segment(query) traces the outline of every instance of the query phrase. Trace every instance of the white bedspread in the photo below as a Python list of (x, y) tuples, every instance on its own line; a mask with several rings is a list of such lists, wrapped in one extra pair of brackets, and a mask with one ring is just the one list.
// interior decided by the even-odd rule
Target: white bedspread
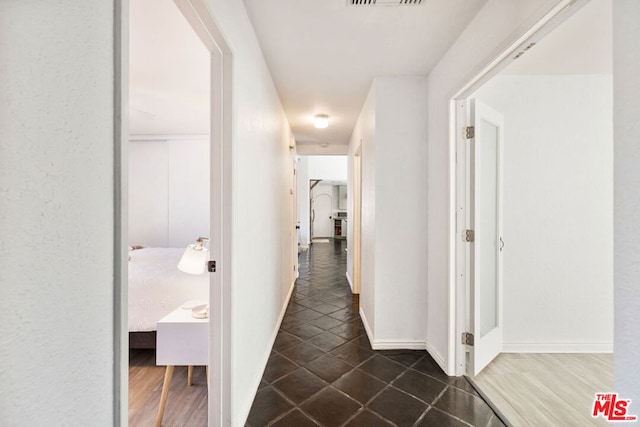
[(185, 249), (181, 248), (145, 248), (128, 252), (131, 258), (129, 262), (128, 306), (129, 310), (128, 317), (129, 331), (135, 332), (156, 330), (156, 322), (187, 301), (192, 300), (201, 300), (207, 303), (209, 292), (209, 274), (192, 275), (178, 271), (177, 265)]

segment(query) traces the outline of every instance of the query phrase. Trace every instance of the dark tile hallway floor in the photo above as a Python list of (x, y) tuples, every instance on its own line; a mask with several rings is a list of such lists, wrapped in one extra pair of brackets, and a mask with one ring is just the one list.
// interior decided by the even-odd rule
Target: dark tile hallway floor
[(310, 250), (300, 255), (300, 274), (247, 421), (249, 427), (361, 426), (366, 427), (389, 426), (500, 426), (504, 425), (464, 378), (447, 377), (426, 351), (402, 350), (376, 351), (372, 350), (359, 315), (358, 297), (351, 294), (346, 278), (346, 253), (344, 240), (328, 243), (314, 243)]

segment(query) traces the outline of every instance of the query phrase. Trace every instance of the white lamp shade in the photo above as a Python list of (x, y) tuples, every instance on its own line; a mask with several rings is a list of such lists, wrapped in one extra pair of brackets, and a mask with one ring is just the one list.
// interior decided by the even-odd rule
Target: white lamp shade
[(187, 247), (177, 267), (180, 270), (189, 274), (201, 274), (205, 272), (207, 262), (209, 257), (207, 248), (203, 247), (196, 249), (196, 245), (191, 244)]

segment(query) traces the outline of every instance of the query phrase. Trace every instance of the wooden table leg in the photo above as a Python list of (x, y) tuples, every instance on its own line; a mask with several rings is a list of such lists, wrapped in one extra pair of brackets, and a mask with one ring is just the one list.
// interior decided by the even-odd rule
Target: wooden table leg
[(174, 369), (174, 366), (170, 365), (166, 367), (166, 368), (163, 386), (160, 403), (156, 424), (156, 427), (161, 427), (162, 422), (164, 413), (169, 389)]
[(193, 372), (194, 366), (190, 365), (188, 367), (188, 373), (187, 384), (188, 386), (192, 386), (193, 384)]
[(209, 389), (209, 367), (207, 364), (206, 369), (207, 385)]

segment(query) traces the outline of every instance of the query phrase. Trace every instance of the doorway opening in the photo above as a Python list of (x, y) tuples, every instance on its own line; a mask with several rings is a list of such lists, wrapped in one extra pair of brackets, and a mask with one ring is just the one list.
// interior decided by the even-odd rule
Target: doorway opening
[[(201, 0), (165, 0), (159, 2), (144, 0), (130, 0), (119, 11), (119, 89), (117, 107), (122, 118), (117, 131), (122, 141), (116, 156), (119, 165), (117, 197), (120, 217), (117, 221), (117, 236), (122, 253), (115, 311), (120, 331), (115, 334), (119, 369), (115, 379), (118, 401), (141, 406), (149, 405), (145, 397), (150, 387), (158, 391), (164, 382), (163, 395), (146, 396), (153, 401), (145, 410), (154, 412), (158, 426), (165, 419), (173, 418), (181, 424), (220, 426), (230, 424), (230, 362), (231, 164), (231, 88), (232, 54), (205, 2)], [(162, 322), (172, 323), (171, 314), (183, 316), (196, 326), (178, 338), (191, 337), (180, 342), (167, 338), (147, 336), (146, 347), (155, 346), (157, 359), (151, 363), (168, 366), (159, 385), (132, 377), (130, 383), (137, 391), (130, 391), (128, 385), (129, 336), (131, 321), (136, 325), (132, 294), (150, 302), (151, 292), (159, 296), (158, 313), (141, 310), (140, 316), (148, 323), (146, 329), (159, 331)], [(200, 410), (179, 415), (180, 406), (174, 392), (187, 387), (186, 381), (171, 381), (174, 366), (204, 366), (180, 373), (199, 386)], [(143, 279), (143, 288), (137, 288), (131, 274), (150, 252), (163, 252), (174, 246), (173, 254), (160, 257), (165, 270), (152, 263), (150, 270), (154, 277)], [(192, 276), (178, 270), (190, 243), (199, 255), (195, 262), (198, 272), (190, 271)], [(128, 419), (135, 425), (140, 413), (124, 404), (118, 404), (121, 423)], [(194, 354), (190, 346), (197, 346), (203, 358), (193, 363), (178, 358)], [(169, 298), (170, 287), (180, 287), (179, 295)], [(129, 254), (125, 246), (136, 247)], [(131, 59), (127, 56), (131, 44)]]
[(347, 240), (347, 205), (348, 201), (347, 192), (347, 157), (338, 155), (334, 156), (309, 155), (307, 156), (298, 156), (298, 178), (297, 183), (298, 190), (297, 219), (299, 227), (299, 244), (301, 251), (305, 251), (314, 243), (329, 243), (339, 240)]
[(352, 221), (353, 235), (352, 239), (353, 257), (353, 268), (352, 289), (354, 294), (360, 294), (361, 270), (361, 247), (362, 195), (362, 145), (354, 152), (353, 163), (353, 187), (351, 192), (353, 201), (352, 206), (353, 217)]
[[(525, 422), (548, 425), (575, 423), (599, 425), (590, 416), (595, 392), (612, 387), (613, 297), (613, 103), (611, 49), (611, 0), (594, 0), (549, 16), (543, 27), (522, 39), (505, 60), (456, 96), (453, 101), (457, 158), (456, 221), (457, 366), (459, 374), (467, 374), (508, 419), (516, 425)], [(543, 413), (534, 405), (540, 398), (557, 406)]]

